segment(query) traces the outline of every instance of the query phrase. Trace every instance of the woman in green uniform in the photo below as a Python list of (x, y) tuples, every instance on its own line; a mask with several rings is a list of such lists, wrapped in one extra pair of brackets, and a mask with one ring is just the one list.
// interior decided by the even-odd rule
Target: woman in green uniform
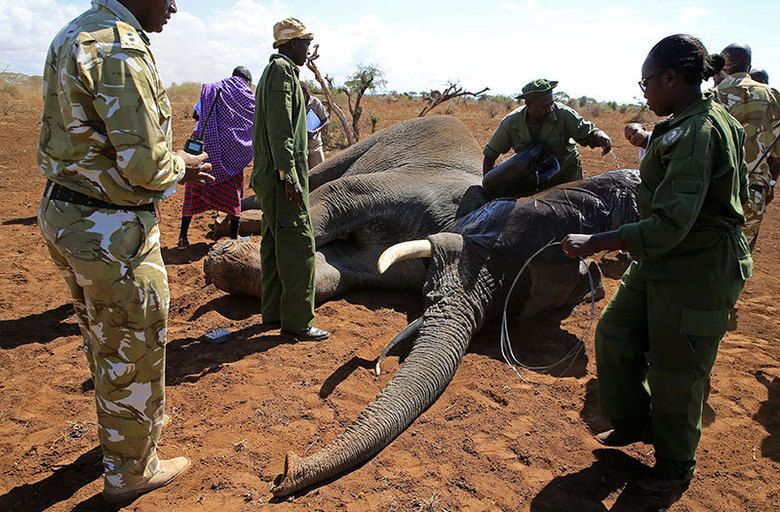
[(701, 434), (701, 418), (704, 390), (728, 321), (728, 316), (753, 268), (746, 241), (739, 227), (745, 222), (741, 204), (747, 198), (748, 186), (744, 150), (745, 135), (740, 125), (708, 94), (701, 94), (701, 82), (716, 74), (724, 64), (719, 55), (708, 55), (700, 40), (688, 35), (671, 35), (653, 46), (643, 65), (640, 86), (651, 109), (660, 116), (673, 116), (657, 125), (640, 168), (642, 184), (636, 198), (641, 220), (614, 231), (592, 235), (570, 234), (561, 242), (565, 253), (574, 258), (604, 250), (628, 249), (634, 260), (600, 318), (596, 333), (596, 354), (600, 409), (614, 428), (597, 436), (598, 441), (609, 446), (622, 446), (642, 441), (654, 444), (656, 465), (636, 482), (642, 489), (665, 493), (687, 483), (693, 477), (696, 450)]

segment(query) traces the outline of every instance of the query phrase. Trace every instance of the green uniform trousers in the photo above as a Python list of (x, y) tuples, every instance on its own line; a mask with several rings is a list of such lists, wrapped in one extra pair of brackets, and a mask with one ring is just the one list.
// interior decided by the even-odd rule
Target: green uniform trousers
[[(645, 269), (642, 262), (633, 262), (625, 274), (619, 287), (602, 313), (596, 332), (596, 354), (599, 402), (602, 414), (611, 421), (614, 428), (643, 433), (654, 444), (657, 463), (668, 465), (667, 471), (684, 473), (694, 468), (696, 449), (701, 436), (701, 420), (704, 391), (728, 322), (729, 309), (735, 304), (745, 281), (741, 274), (739, 265), (728, 247), (727, 242), (709, 255), (700, 254), (677, 261), (676, 278), (663, 278), (659, 271), (663, 266)], [(698, 268), (689, 268), (691, 279), (680, 278), (685, 274), (683, 268), (698, 260)], [(740, 237), (743, 248), (747, 253), (745, 241)], [(702, 272), (708, 272), (708, 277), (702, 279)]]
[(286, 196), (285, 185), (269, 172), (257, 177), (255, 192), (263, 212), (261, 249), (262, 295), (261, 313), (264, 323), (281, 322), (282, 329), (293, 330), (306, 329), (314, 325), (315, 270), (315, 245), (308, 201), (308, 183), (302, 182), (305, 207), (301, 208), (289, 202)]
[(157, 221), (153, 213), (110, 210), (71, 204), (43, 197), (38, 213), (39, 225), (53, 261), (69, 286), (95, 389), (99, 441), (102, 446), (106, 488), (121, 488), (147, 480), (159, 470), (157, 447), (161, 432), (165, 397), (165, 344), (169, 298), (166, 270), (161, 255)]

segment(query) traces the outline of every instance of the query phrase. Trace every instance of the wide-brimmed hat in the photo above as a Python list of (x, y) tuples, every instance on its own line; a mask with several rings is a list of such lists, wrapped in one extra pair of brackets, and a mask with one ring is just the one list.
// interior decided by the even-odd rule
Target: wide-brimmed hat
[(526, 84), (522, 89), (522, 93), (515, 98), (518, 99), (524, 99), (527, 101), (540, 97), (550, 92), (557, 86), (558, 82), (545, 79), (536, 79)]
[(310, 40), (314, 38), (313, 34), (309, 32), (300, 20), (291, 17), (283, 20), (275, 24), (273, 28), (274, 39), (273, 48), (277, 48), (282, 45), (294, 39), (306, 39)]

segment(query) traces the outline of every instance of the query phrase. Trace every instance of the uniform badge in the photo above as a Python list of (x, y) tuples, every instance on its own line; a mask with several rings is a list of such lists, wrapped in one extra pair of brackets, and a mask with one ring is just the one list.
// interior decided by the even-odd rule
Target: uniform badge
[(678, 140), (682, 136), (685, 131), (683, 127), (676, 127), (664, 135), (660, 143), (665, 146), (669, 146)]

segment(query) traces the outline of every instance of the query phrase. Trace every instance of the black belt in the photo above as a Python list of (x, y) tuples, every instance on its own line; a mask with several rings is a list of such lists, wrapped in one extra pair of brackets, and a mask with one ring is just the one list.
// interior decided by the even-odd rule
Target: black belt
[(133, 206), (125, 205), (117, 205), (103, 201), (65, 187), (47, 180), (46, 190), (50, 190), (49, 199), (61, 201), (84, 206), (118, 210), (135, 211), (144, 211), (154, 213), (154, 203)]
[(752, 190), (759, 192), (763, 192), (765, 188), (765, 186), (763, 185), (749, 185), (749, 189)]

